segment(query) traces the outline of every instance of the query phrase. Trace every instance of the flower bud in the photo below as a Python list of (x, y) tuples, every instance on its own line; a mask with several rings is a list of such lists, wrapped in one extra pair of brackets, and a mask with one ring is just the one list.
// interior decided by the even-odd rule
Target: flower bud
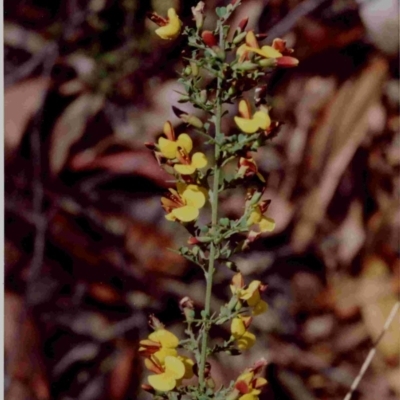
[(215, 389), (215, 381), (210, 377), (208, 377), (205, 381), (207, 387), (211, 389)]
[(186, 75), (190, 75), (192, 72), (192, 68), (189, 66), (187, 66), (184, 71), (185, 76)]
[(181, 310), (184, 315), (187, 322), (191, 322), (193, 321), (195, 316), (194, 305), (192, 298), (191, 300), (188, 296), (186, 296), (179, 301), (179, 306)]
[(282, 67), (286, 68), (295, 67), (299, 64), (299, 60), (293, 57), (287, 56), (283, 56), (278, 58), (277, 57), (276, 62), (278, 67)]
[(238, 27), (242, 33), (244, 31), (248, 23), (249, 19), (249, 17), (246, 17), (242, 19), (239, 23)]
[(207, 92), (204, 88), (200, 93), (200, 99), (203, 104), (205, 104), (207, 101)]
[(156, 331), (157, 330), (163, 329), (165, 328), (164, 324), (162, 324), (158, 318), (156, 318), (154, 314), (151, 314), (149, 317), (149, 322), (148, 320), (149, 325), (152, 329)]
[(198, 66), (195, 62), (191, 61), (190, 64), (192, 74), (194, 77), (198, 76), (199, 72), (199, 70)]
[(237, 44), (241, 42), (245, 39), (247, 33), (246, 32), (242, 32), (240, 33), (234, 37), (233, 42), (235, 44)]
[(201, 36), (203, 40), (206, 45), (212, 48), (212, 47), (217, 46), (218, 43), (217, 40), (214, 35), (211, 31), (206, 30), (202, 32)]
[(241, 63), (235, 64), (232, 68), (232, 69), (237, 70), (250, 71), (258, 68), (259, 66), (258, 64), (252, 63), (248, 61), (246, 61)]
[(230, 300), (227, 306), (227, 308), (231, 311), (235, 310), (239, 302), (241, 306), (241, 304), (237, 296), (235, 294)]
[(277, 64), (277, 60), (272, 58), (268, 58), (266, 59), (262, 59), (259, 61), (258, 62), (259, 65), (263, 67), (275, 67)]
[(198, 31), (199, 30), (203, 27), (204, 21), (204, 13), (205, 3), (202, 1), (200, 1), (196, 6), (191, 8), (194, 19), (196, 23), (196, 27)]
[(188, 124), (200, 129), (203, 127), (203, 123), (199, 118), (195, 116), (190, 114), (191, 115), (182, 116), (182, 118), (181, 119)]

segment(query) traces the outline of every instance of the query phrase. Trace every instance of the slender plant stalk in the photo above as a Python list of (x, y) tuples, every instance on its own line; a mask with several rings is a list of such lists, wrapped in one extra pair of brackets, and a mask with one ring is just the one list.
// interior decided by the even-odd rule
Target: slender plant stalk
[[(213, 178), (213, 186), (211, 202), (211, 221), (213, 229), (217, 225), (218, 217), (219, 188), (220, 172), (220, 166), (218, 163), (220, 152), (219, 141), (221, 134), (221, 126), (222, 112), (221, 95), (222, 77), (218, 76), (215, 117), (215, 133), (214, 154), (215, 162)], [(205, 307), (204, 309), (206, 321), (203, 328), (201, 347), (201, 355), (199, 369), (199, 384), (202, 390), (205, 386), (205, 368), (207, 356), (207, 347), (208, 335), (210, 327), (209, 323), (211, 306), (211, 300), (215, 260), (216, 245), (212, 241), (210, 248), (208, 271), (205, 275), (206, 281)], [(219, 26), (219, 43), (222, 49), (223, 43), (223, 31), (221, 26)]]
[(349, 391), (345, 396), (344, 400), (351, 400), (352, 396), (354, 392), (357, 388), (376, 353), (377, 347), (380, 342), (389, 328), (396, 314), (400, 307), (400, 302), (397, 302), (393, 307), (385, 323), (381, 333), (375, 342), (373, 346), (369, 352), (357, 376), (353, 382)]

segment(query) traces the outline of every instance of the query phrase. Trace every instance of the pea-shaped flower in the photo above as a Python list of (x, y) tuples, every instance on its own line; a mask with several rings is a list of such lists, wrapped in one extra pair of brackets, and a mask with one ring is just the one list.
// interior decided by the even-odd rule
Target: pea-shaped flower
[(205, 205), (207, 192), (204, 188), (192, 184), (188, 185), (181, 183), (177, 183), (177, 190), (169, 189), (169, 193), (164, 197), (161, 198), (161, 202), (164, 209), (167, 212), (166, 219), (173, 221), (178, 220), (184, 222), (189, 222), (197, 219), (200, 209)]
[(170, 8), (167, 13), (167, 18), (164, 18), (153, 12), (152, 13), (148, 13), (148, 17), (155, 23), (161, 27), (156, 29), (155, 33), (161, 38), (166, 40), (170, 40), (174, 39), (179, 36), (182, 27), (182, 23), (174, 8)]
[(175, 170), (182, 175), (190, 175), (194, 173), (198, 169), (206, 167), (208, 163), (208, 161), (204, 153), (198, 152), (194, 153), (191, 157), (184, 149), (178, 149), (177, 155), (178, 163), (173, 166)]
[(236, 116), (234, 118), (235, 122), (241, 131), (250, 134), (255, 133), (260, 130), (266, 130), (271, 124), (271, 120), (268, 113), (266, 109), (256, 111), (252, 116), (250, 104), (245, 100), (241, 100), (239, 103), (239, 113), (242, 117)]
[(173, 390), (177, 385), (185, 376), (186, 369), (185, 365), (183, 361), (177, 357), (173, 356), (166, 356), (163, 364), (152, 358), (145, 360), (145, 364), (147, 368), (151, 371), (155, 373), (155, 375), (149, 375), (148, 380), (149, 384), (156, 390), (164, 392)]
[(265, 58), (277, 58), (282, 57), (282, 53), (278, 51), (278, 50), (271, 46), (263, 46), (260, 48), (256, 37), (253, 31), (250, 31), (246, 33), (245, 44), (241, 45), (237, 50), (237, 55), (239, 55), (239, 60), (242, 61), (249, 58), (249, 52), (255, 53)]
[(245, 350), (251, 348), (255, 344), (256, 338), (254, 334), (247, 331), (253, 318), (248, 316), (246, 317), (240, 315), (232, 319), (231, 328), (231, 334), (236, 339), (237, 345), (240, 350)]
[(235, 383), (235, 390), (242, 394), (239, 398), (239, 400), (258, 400), (259, 398), (258, 396), (261, 392), (261, 388), (268, 383), (266, 379), (261, 377), (256, 377), (257, 370), (254, 368), (250, 368), (242, 373), (237, 379)]
[(143, 356), (147, 357), (154, 356), (162, 364), (167, 356), (176, 356), (177, 354), (176, 348), (178, 347), (179, 343), (179, 339), (172, 333), (165, 329), (160, 329), (151, 333), (148, 338), (140, 341), (139, 353)]
[(189, 135), (185, 133), (181, 134), (176, 139), (174, 129), (170, 121), (164, 123), (163, 131), (166, 137), (160, 137), (158, 141), (158, 146), (161, 153), (165, 158), (169, 159), (173, 159), (177, 158), (178, 153), (178, 149), (182, 149), (189, 154), (192, 149), (193, 145), (192, 140)]
[(265, 211), (262, 205), (257, 205), (252, 211), (247, 221), (247, 225), (250, 226), (254, 225), (258, 225), (259, 228), (261, 233), (267, 232), (271, 232), (274, 230), (275, 226), (275, 221), (271, 218), (267, 217), (263, 215)]
[(268, 306), (266, 302), (261, 299), (261, 293), (266, 289), (266, 285), (262, 284), (262, 282), (258, 280), (253, 281), (246, 287), (244, 283), (243, 277), (241, 273), (238, 273), (233, 276), (232, 281), (230, 286), (232, 293), (236, 295), (240, 300), (246, 301), (247, 305), (252, 308), (252, 315), (259, 315), (263, 313), (267, 310)]

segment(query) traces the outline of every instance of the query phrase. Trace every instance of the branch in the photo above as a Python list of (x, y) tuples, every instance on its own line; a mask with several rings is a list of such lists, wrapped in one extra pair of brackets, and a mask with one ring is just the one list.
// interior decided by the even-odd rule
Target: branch
[(378, 345), (384, 336), (386, 332), (389, 328), (396, 314), (400, 307), (400, 301), (398, 301), (393, 307), (384, 325), (383, 329), (381, 333), (376, 340), (368, 354), (357, 376), (353, 382), (349, 391), (345, 396), (344, 400), (350, 400), (354, 392), (357, 388), (360, 382), (373, 359), (375, 355)]

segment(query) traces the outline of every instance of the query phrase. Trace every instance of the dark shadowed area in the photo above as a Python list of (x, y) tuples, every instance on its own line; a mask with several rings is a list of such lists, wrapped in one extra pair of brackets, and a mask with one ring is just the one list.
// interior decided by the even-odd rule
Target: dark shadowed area
[[(203, 307), (205, 287), (202, 272), (170, 250), (186, 244), (187, 234), (179, 224), (166, 221), (159, 199), (171, 183), (143, 142), (154, 142), (161, 133), (164, 122), (170, 120), (179, 134), (188, 129), (171, 110), (179, 98), (180, 53), (186, 45), (184, 35), (173, 41), (163, 41), (153, 33), (156, 27), (145, 15), (151, 9), (164, 16), (169, 7), (175, 7), (185, 24), (193, 24), (191, 10), (197, 0), (73, 0), (67, 1), (5, 0), (4, 50), (5, 88), (5, 399), (10, 400), (145, 400), (151, 397), (140, 389), (146, 373), (137, 352), (139, 340), (148, 336), (147, 316), (153, 313), (181, 338), (184, 332), (178, 303), (183, 296), (190, 296), (199, 310)], [(274, 232), (259, 239), (235, 261), (248, 280), (259, 279), (269, 285), (265, 294), (270, 310), (252, 322), (258, 341), (254, 347), (236, 358), (224, 354), (210, 361), (216, 384), (227, 383), (263, 355), (269, 362), (265, 375), (270, 384), (260, 396), (261, 400), (343, 400), (400, 294), (399, 229), (400, 152), (398, 0), (244, 0), (232, 24), (233, 29), (247, 15), (250, 29), (269, 34), (263, 43), (270, 44), (275, 37), (283, 37), (301, 62), (297, 68), (279, 71), (269, 76), (266, 96), (272, 107), (272, 118), (285, 122), (277, 136), (255, 158), (267, 181), (267, 195), (272, 201), (268, 214), (278, 222)], [(354, 396), (355, 400), (394, 400), (400, 397), (399, 314), (378, 346), (377, 354)], [(216, 309), (228, 299), (232, 272), (223, 267), (216, 274), (212, 305)], [(242, 214), (243, 197), (233, 192), (222, 197), (221, 212), (234, 218)], [(215, 19), (214, 8), (229, 1), (207, 0), (206, 30)], [(222, 127), (226, 135), (233, 131), (236, 106), (231, 107)], [(229, 326), (221, 326), (211, 337), (229, 337)]]

